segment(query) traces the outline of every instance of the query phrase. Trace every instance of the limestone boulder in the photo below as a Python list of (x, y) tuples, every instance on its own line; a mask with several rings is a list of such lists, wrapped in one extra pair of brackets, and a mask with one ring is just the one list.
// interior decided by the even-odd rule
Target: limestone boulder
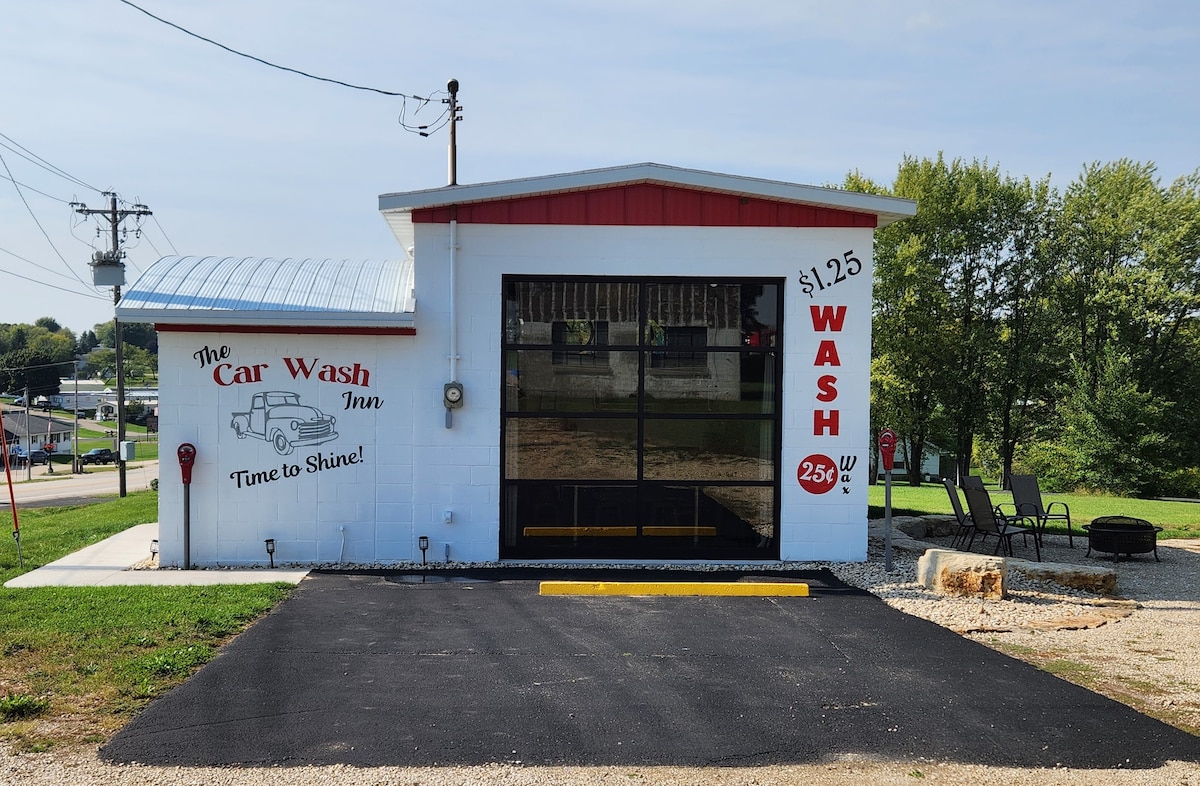
[(917, 562), (917, 582), (932, 591), (947, 595), (980, 597), (992, 599), (1002, 599), (1006, 596), (1007, 582), (1007, 566), (1004, 558), (945, 549), (927, 549)]
[(1064, 587), (1078, 589), (1102, 595), (1114, 595), (1116, 590), (1117, 575), (1114, 569), (1106, 567), (1047, 562), (1041, 563), (1018, 559), (1009, 559), (1008, 564), (1010, 569), (1018, 571), (1032, 580), (1049, 581)]

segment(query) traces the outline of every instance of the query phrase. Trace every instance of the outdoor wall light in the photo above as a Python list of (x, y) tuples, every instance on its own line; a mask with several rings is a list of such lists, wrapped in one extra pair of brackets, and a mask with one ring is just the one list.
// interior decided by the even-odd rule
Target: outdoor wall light
[(150, 549), (151, 559), (157, 556), (159, 552), (159, 543), (158, 539), (152, 539), (150, 545)]
[(426, 563), (426, 553), (430, 545), (428, 536), (420, 536), (418, 540), (418, 545), (422, 553), (422, 561), (423, 567)]
[(273, 556), (276, 549), (275, 539), (266, 539), (264, 542), (266, 550), (269, 556), (270, 562), (270, 568), (274, 568)]

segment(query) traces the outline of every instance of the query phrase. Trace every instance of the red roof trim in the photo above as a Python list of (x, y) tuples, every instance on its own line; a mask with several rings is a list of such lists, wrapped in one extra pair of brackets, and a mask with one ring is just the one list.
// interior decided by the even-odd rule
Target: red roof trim
[(876, 215), (830, 208), (644, 183), (554, 194), (510, 198), (451, 206), (417, 209), (412, 212), (413, 223), (448, 223), (455, 209), (459, 223), (502, 224), (681, 226), (813, 227), (875, 228), (879, 222)]
[(412, 327), (359, 327), (330, 325), (326, 326), (245, 325), (156, 323), (155, 327), (158, 332), (233, 333), (285, 334), (312, 335), (394, 335), (411, 336), (416, 335), (416, 329)]

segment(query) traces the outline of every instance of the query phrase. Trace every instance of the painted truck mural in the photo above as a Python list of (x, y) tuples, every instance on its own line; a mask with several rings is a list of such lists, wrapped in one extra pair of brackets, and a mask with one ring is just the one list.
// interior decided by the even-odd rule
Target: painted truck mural
[(231, 426), (240, 440), (250, 436), (269, 442), (279, 455), (290, 455), (299, 446), (313, 446), (336, 439), (338, 435), (334, 430), (336, 419), (313, 407), (302, 404), (299, 395), (293, 392), (273, 391), (254, 393), (249, 411), (232, 413)]

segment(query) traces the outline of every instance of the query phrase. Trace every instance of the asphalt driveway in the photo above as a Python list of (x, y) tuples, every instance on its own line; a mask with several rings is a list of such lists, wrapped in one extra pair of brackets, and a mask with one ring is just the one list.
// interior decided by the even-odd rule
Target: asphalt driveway
[[(845, 586), (824, 570), (803, 575), (813, 589), (809, 598), (611, 597), (539, 596), (538, 580), (550, 578), (644, 578), (646, 573), (495, 570), (421, 577), (394, 573), (317, 573), (302, 582), (290, 599), (236, 640), (197, 675), (141, 713), (101, 751), (108, 761), (171, 765), (474, 765), (514, 761), (529, 765), (612, 765), (745, 766), (815, 762), (846, 754), (888, 760), (928, 759), (1021, 767), (1153, 767), (1167, 760), (1200, 761), (1200, 739), (926, 622), (899, 612), (866, 593)], [(705, 573), (715, 581), (784, 576), (763, 570), (752, 574)]]

